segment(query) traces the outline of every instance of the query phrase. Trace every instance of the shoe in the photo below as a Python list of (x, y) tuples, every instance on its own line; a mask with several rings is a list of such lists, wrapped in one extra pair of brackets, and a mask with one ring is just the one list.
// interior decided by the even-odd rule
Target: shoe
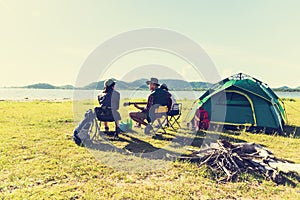
[(114, 135), (114, 139), (120, 138), (119, 137), (118, 135), (121, 133), (123, 133), (123, 131), (118, 127), (116, 127), (115, 134)]
[(139, 123), (138, 123), (133, 127), (140, 128), (141, 128), (141, 124)]
[(145, 128), (144, 133), (148, 135), (152, 133), (150, 132), (154, 129), (153, 128), (149, 123)]
[(117, 133), (116, 132), (113, 138), (113, 140), (115, 140), (119, 139), (119, 137)]

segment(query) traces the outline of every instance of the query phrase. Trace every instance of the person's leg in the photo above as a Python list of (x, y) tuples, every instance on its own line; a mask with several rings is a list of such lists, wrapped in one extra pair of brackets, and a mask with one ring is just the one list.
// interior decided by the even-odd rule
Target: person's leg
[(135, 127), (140, 128), (141, 128), (141, 124), (137, 122), (135, 126)]
[(119, 121), (117, 121), (119, 120), (115, 121), (115, 136), (113, 137), (118, 138), (118, 134), (122, 132), (119, 126)]
[(165, 127), (169, 127), (170, 126), (169, 121), (169, 116), (168, 115), (166, 116)]
[(108, 122), (104, 122), (105, 131), (108, 132), (109, 131)]
[(147, 122), (146, 124), (145, 120), (147, 117), (148, 116), (144, 113), (140, 112), (133, 112), (129, 113), (130, 118), (138, 123), (142, 124), (146, 126), (147, 126)]
[(194, 121), (193, 128), (195, 131), (199, 131), (201, 129), (200, 125), (202, 124), (200, 122), (195, 116)]
[(117, 121), (119, 120), (115, 121), (115, 129), (117, 133), (120, 133), (121, 132), (120, 125), (119, 121)]
[(146, 118), (149, 123), (149, 119), (147, 119), (148, 117), (146, 113), (140, 112), (132, 112), (131, 114), (130, 112), (130, 117), (135, 121), (139, 123), (144, 125), (145, 127), (144, 133), (146, 134), (150, 134), (153, 129), (151, 125), (151, 124), (145, 122)]

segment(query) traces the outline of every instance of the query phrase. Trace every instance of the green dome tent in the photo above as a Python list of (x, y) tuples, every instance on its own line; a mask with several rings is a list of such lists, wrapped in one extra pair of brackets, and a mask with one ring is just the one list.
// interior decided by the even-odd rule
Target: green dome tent
[(283, 102), (279, 98), (266, 84), (250, 76), (240, 73), (238, 74), (227, 78), (220, 82), (215, 84), (207, 91), (203, 94), (195, 104), (192, 110), (188, 116), (187, 121), (191, 121), (196, 111), (199, 107), (203, 107), (208, 113), (212, 124), (220, 124), (226, 127), (240, 126), (242, 125), (248, 128), (248, 130), (259, 129), (270, 129), (278, 131), (283, 131), (283, 126), (286, 122), (286, 116)]

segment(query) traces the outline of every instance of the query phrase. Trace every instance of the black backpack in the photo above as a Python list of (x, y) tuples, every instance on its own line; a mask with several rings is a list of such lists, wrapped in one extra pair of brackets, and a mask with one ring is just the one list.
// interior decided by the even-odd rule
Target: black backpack
[(75, 143), (79, 146), (84, 146), (90, 142), (90, 137), (89, 133), (91, 128), (92, 128), (95, 118), (95, 116), (92, 110), (93, 109), (89, 109), (85, 114), (84, 119), (78, 124), (77, 128), (75, 128), (73, 135), (73, 139)]

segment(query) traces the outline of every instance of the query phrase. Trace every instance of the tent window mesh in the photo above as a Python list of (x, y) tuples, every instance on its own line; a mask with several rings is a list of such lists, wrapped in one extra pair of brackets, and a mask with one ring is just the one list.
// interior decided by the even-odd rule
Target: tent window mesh
[(219, 100), (218, 98), (218, 103), (219, 105), (236, 106), (250, 106), (250, 104), (247, 98), (244, 96), (237, 93), (229, 92), (227, 92), (226, 95), (220, 95)]

